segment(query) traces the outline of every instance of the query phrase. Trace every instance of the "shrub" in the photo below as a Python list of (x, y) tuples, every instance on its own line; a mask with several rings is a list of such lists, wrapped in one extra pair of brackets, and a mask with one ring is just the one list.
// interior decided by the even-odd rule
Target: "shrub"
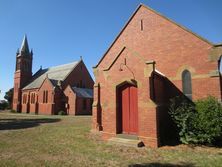
[(4, 110), (8, 108), (8, 102), (7, 101), (3, 101), (1, 102), (0, 103), (0, 110)]
[(221, 103), (218, 102), (216, 98), (209, 96), (209, 97), (203, 100), (198, 100), (196, 103), (196, 109), (198, 113), (198, 117), (195, 122), (195, 128), (199, 130), (198, 131), (197, 138), (200, 143), (212, 143), (216, 138), (221, 136), (222, 134), (222, 107)]
[(58, 112), (58, 115), (66, 115), (68, 114), (64, 111), (62, 110)]
[(188, 99), (186, 97), (180, 96), (181, 97), (176, 97), (171, 99), (170, 102), (169, 114), (170, 114), (173, 120), (177, 126), (179, 131), (179, 133), (180, 141), (185, 144), (197, 142), (193, 131), (194, 123), (193, 125), (193, 120), (196, 116), (195, 105)]
[(17, 111), (12, 109), (12, 110), (9, 111), (12, 113), (17, 113)]
[(173, 120), (176, 124), (178, 128), (179, 131), (180, 141), (185, 144), (193, 143), (196, 144), (204, 144), (211, 143), (218, 138), (222, 137), (222, 107), (221, 103), (218, 102), (216, 98), (212, 97), (209, 97), (205, 99), (199, 100), (197, 102), (193, 103), (184, 97), (176, 97), (170, 100), (170, 102), (171, 102), (169, 110), (170, 110), (170, 114)]

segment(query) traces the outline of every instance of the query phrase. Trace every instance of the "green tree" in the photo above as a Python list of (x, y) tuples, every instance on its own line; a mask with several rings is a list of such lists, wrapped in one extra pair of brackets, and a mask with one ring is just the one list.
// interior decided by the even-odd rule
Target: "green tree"
[(10, 109), (12, 105), (13, 96), (13, 92), (14, 88), (12, 88), (8, 90), (5, 94), (4, 98), (8, 101), (9, 107)]
[(0, 105), (0, 110), (5, 110), (8, 106), (8, 102), (4, 101), (6, 100), (1, 100)]

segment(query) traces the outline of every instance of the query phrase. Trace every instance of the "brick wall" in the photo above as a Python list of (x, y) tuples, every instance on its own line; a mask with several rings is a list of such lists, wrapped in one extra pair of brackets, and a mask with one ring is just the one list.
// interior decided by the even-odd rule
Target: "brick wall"
[[(38, 113), (41, 114), (43, 114), (50, 115), (54, 113), (54, 90), (53, 86), (51, 82), (48, 78), (46, 78), (40, 88), (38, 94), (38, 100), (39, 108), (38, 106), (39, 110)], [(47, 91), (48, 93), (47, 103), (43, 101), (44, 93), (44, 91)]]
[[(62, 86), (64, 90), (68, 85), (73, 86), (79, 87), (83, 87), (92, 89), (94, 84), (94, 82), (91, 77), (84, 63), (83, 62), (82, 60), (69, 75), (63, 83)], [(80, 86), (80, 82), (82, 82), (82, 86)]]
[[(218, 69), (218, 65), (217, 58), (214, 62), (209, 59), (209, 54), (212, 44), (191, 33), (187, 30), (163, 17), (149, 9), (141, 5), (130, 21), (113, 43), (97, 66), (93, 69), (96, 80), (96, 85), (100, 84), (100, 104), (98, 104), (98, 91), (94, 91), (94, 95), (95, 99), (93, 113), (93, 128), (96, 130), (98, 119), (102, 119), (101, 125), (103, 130), (103, 138), (106, 139), (116, 135), (116, 107), (117, 103), (116, 94), (116, 88), (122, 83), (136, 81), (138, 89), (138, 115), (139, 129), (138, 134), (139, 138), (143, 140), (146, 145), (154, 147), (161, 145), (160, 135), (163, 131), (160, 126), (164, 126), (160, 122), (167, 120), (166, 110), (160, 104), (167, 101), (170, 98), (182, 92), (182, 83), (181, 78), (182, 72), (186, 69), (190, 71), (192, 80), (192, 93), (194, 100), (212, 95), (221, 100), (221, 94), (219, 76), (212, 77), (211, 73)], [(156, 86), (155, 90), (158, 97), (156, 100), (152, 99), (152, 92), (150, 79), (153, 68), (152, 64), (145, 63), (152, 60), (156, 62), (155, 68), (162, 73), (166, 77), (166, 81), (159, 83), (157, 77), (155, 81)], [(98, 106), (101, 106), (102, 115), (98, 118)]]

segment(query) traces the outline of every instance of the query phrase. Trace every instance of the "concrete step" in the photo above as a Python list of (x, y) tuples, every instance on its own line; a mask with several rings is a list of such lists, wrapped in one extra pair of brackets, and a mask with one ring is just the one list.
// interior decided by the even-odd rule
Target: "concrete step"
[(144, 145), (142, 141), (137, 139), (129, 139), (117, 137), (113, 137), (111, 138), (107, 141), (111, 144), (117, 144), (126, 146), (139, 147), (143, 147)]
[(130, 139), (134, 140), (138, 140), (139, 139), (137, 135), (125, 134), (117, 134), (116, 137), (121, 138)]

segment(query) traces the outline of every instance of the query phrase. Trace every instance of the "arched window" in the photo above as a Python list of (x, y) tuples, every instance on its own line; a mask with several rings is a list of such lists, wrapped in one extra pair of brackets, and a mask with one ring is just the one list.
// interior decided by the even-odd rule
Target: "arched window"
[(221, 76), (222, 74), (222, 55), (221, 55), (218, 61), (218, 70)]
[(48, 91), (46, 91), (46, 95), (45, 99), (46, 101), (44, 102), (48, 103)]
[(35, 93), (31, 93), (31, 104), (34, 104), (35, 102)]
[(43, 103), (45, 103), (45, 91), (43, 91)]
[(191, 78), (191, 74), (188, 70), (184, 70), (182, 74), (182, 89), (184, 94), (191, 100), (192, 100), (192, 87)]
[(48, 103), (48, 92), (49, 91), (45, 90), (43, 92), (43, 103)]

